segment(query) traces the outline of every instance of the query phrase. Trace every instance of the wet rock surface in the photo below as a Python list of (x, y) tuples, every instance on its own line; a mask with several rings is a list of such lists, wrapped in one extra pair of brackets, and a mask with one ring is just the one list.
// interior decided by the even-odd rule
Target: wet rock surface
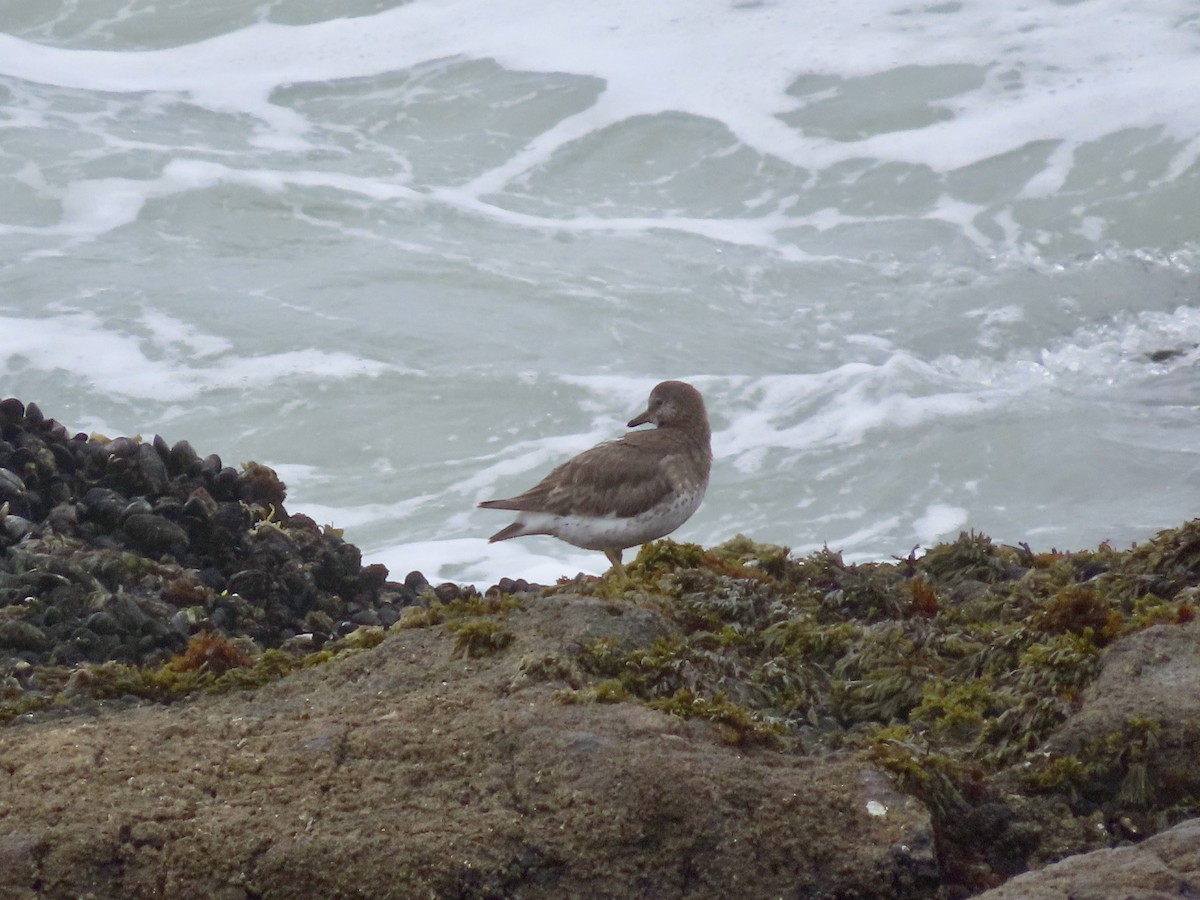
[(980, 900), (1168, 900), (1200, 896), (1200, 819), (1190, 819), (1136, 845), (1100, 850), (1068, 858), (1039, 871), (1020, 875), (1002, 886), (980, 895)]

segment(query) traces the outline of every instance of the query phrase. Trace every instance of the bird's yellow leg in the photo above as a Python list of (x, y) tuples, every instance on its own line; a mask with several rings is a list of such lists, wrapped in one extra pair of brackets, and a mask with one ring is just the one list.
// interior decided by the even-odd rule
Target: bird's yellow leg
[(622, 550), (613, 548), (606, 548), (604, 551), (606, 556), (612, 565), (612, 569), (610, 573), (615, 573), (622, 582), (628, 579), (624, 568), (622, 564)]

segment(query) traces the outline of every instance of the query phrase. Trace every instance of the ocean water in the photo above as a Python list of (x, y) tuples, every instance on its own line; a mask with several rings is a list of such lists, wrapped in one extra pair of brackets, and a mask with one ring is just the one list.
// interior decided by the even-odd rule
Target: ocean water
[(544, 537), (487, 545), (508, 514), (474, 509), (479, 500), (520, 492), (573, 453), (619, 434), (657, 380), (683, 377), (704, 391), (713, 421), (716, 461), (707, 500), (675, 537), (711, 544), (742, 533), (804, 552), (827, 545), (854, 560), (899, 557), (970, 528), (1039, 549), (1128, 544), (1200, 513), (1200, 102), (1200, 11), (1192, 0), (956, 0), (575, 2), (395, 0), (0, 0), (0, 395), (21, 397), (78, 431), (180, 438), (235, 465), (253, 459), (274, 466), (289, 485), (289, 509), (334, 525), (394, 573), (487, 584), (504, 575), (542, 581), (606, 568), (604, 557)]

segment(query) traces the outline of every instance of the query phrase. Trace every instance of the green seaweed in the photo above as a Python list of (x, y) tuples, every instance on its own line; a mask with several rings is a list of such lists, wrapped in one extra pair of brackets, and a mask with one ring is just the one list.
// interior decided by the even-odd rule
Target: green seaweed
[(514, 640), (514, 634), (506, 627), (492, 619), (481, 617), (473, 617), (453, 620), (447, 624), (447, 630), (455, 634), (455, 652), (470, 658), (477, 658), (494, 654), (506, 648)]
[(803, 557), (760, 547), (742, 536), (708, 551), (664, 540), (645, 546), (621, 587), (578, 579), (557, 589), (606, 596), (653, 610), (669, 624), (669, 633), (634, 648), (606, 637), (577, 646), (567, 688), (555, 694), (561, 702), (632, 702), (691, 718), (705, 718), (736, 730), (740, 725), (766, 728), (774, 745), (808, 750), (858, 746), (932, 811), (949, 874), (955, 854), (980, 859), (978, 870), (954, 873), (965, 884), (986, 885), (989, 872), (1011, 872), (1059, 854), (1104, 845), (1108, 835), (1144, 834), (1153, 815), (1181, 815), (1199, 804), (1200, 775), (1172, 776), (1153, 765), (1154, 729), (1129, 727), (1111, 739), (1069, 755), (1046, 749), (1061, 725), (1082, 706), (1084, 691), (1098, 674), (1104, 648), (1119, 638), (1154, 625), (1178, 625), (1194, 619), (1190, 587), (1200, 586), (1200, 526), (1190, 522), (1180, 532), (1156, 535), (1151, 549), (1035, 553), (1028, 548), (997, 545), (984, 535), (966, 532), (953, 542), (889, 563), (850, 564), (828, 548)]
[(721, 691), (711, 697), (700, 696), (685, 687), (668, 696), (650, 702), (651, 707), (685, 719), (699, 718), (710, 722), (721, 739), (727, 743), (739, 746), (759, 745), (776, 746), (779, 738), (787, 732), (786, 726), (781, 722), (769, 720), (743, 706), (733, 703)]
[(411, 606), (404, 609), (395, 627), (403, 629), (429, 627), (451, 621), (466, 618), (507, 614), (513, 611), (524, 608), (521, 599), (507, 594), (499, 594), (488, 596), (474, 593), (446, 601), (433, 600), (427, 604)]
[(360, 629), (318, 651), (302, 655), (273, 648), (249, 654), (217, 634), (203, 633), (194, 636), (185, 651), (156, 667), (140, 666), (111, 662), (69, 668), (58, 666), (36, 667), (37, 680), (44, 687), (41, 691), (0, 700), (0, 723), (32, 714), (60, 710), (67, 711), (87, 702), (136, 701), (171, 704), (202, 694), (223, 694), (254, 689), (271, 683), (302, 669), (322, 665), (332, 660), (376, 645), (383, 636)]

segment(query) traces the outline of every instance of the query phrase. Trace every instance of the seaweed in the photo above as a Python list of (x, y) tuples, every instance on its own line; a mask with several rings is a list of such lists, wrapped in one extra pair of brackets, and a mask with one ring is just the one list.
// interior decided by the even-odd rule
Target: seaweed
[[(710, 730), (719, 740), (758, 752), (817, 753), (845, 749), (859, 752), (929, 809), (944, 883), (979, 890), (1003, 876), (1070, 852), (1132, 840), (1200, 807), (1200, 773), (1161, 765), (1158, 758), (1200, 736), (1200, 724), (1133, 716), (1115, 731), (1061, 746), (1062, 725), (1079, 711), (1112, 643), (1150, 627), (1176, 627), (1193, 621), (1200, 588), (1200, 520), (1123, 552), (1106, 545), (1077, 553), (1006, 546), (976, 532), (891, 562), (852, 564), (828, 547), (799, 557), (779, 545), (757, 544), (743, 535), (712, 548), (666, 540), (645, 544), (622, 578), (572, 578), (544, 591), (602, 598), (610, 609), (637, 608), (663, 626), (640, 642), (601, 636), (519, 657), (510, 615), (521, 609), (536, 615), (536, 594), (414, 583), (415, 604), (404, 609), (393, 629), (429, 628), (456, 655), (512, 668), (511, 691), (538, 686), (562, 703), (637, 704)], [(215, 634), (199, 636), (159, 667), (114, 663), (37, 671), (49, 690), (32, 697), (17, 688), (0, 696), (0, 718), (38, 714), (90, 700), (176, 702), (193, 695), (246, 689), (378, 644), (390, 629), (365, 627), (308, 655), (266, 650)], [(207, 597), (203, 586), (159, 565), (157, 573), (182, 611)], [(259, 529), (262, 540), (274, 540), (268, 518)], [(265, 482), (249, 489), (270, 495), (274, 484)]]
[(568, 685), (554, 694), (561, 702), (639, 703), (680, 717), (710, 721), (726, 741), (807, 752), (857, 746), (931, 810), (945, 882), (981, 889), (998, 878), (1061, 854), (1149, 833), (1154, 823), (1200, 805), (1200, 775), (1171, 775), (1152, 763), (1158, 734), (1149, 723), (1132, 722), (1119, 733), (1069, 754), (1048, 749), (1060, 726), (1079, 710), (1108, 645), (1152, 625), (1181, 625), (1194, 619), (1194, 599), (1200, 592), (1200, 525), (1157, 535), (1149, 549), (1044, 552), (996, 544), (985, 535), (967, 531), (954, 541), (891, 563), (850, 564), (829, 548), (796, 559), (784, 548), (755, 544), (743, 536), (708, 550), (667, 540), (645, 545), (621, 585), (578, 579), (554, 589), (591, 594), (653, 610), (669, 624), (669, 632), (642, 646), (629, 647), (610, 638), (592, 638), (542, 670)]
[(514, 639), (513, 633), (506, 627), (489, 618), (479, 617), (457, 619), (449, 623), (445, 628), (456, 635), (455, 652), (470, 658), (477, 658), (497, 653), (507, 647)]

